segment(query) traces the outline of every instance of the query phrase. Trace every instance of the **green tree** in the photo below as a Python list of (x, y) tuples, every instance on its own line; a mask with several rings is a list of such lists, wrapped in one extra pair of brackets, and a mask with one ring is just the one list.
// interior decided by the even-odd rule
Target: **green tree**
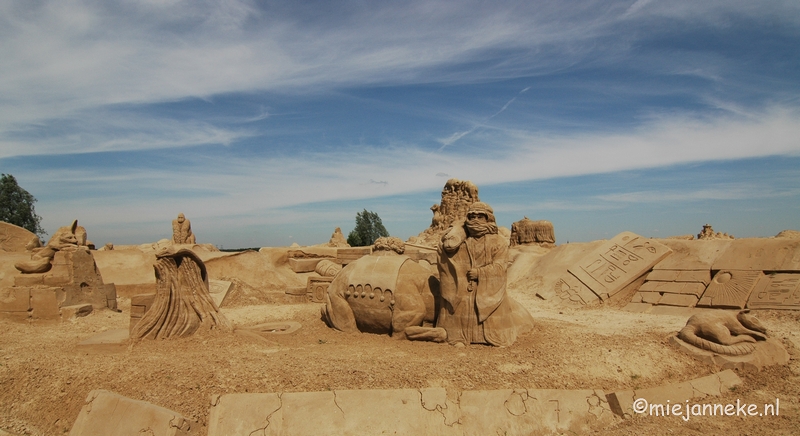
[(348, 244), (353, 247), (362, 246), (368, 246), (373, 244), (375, 240), (381, 237), (388, 237), (389, 233), (383, 225), (381, 219), (378, 214), (364, 209), (363, 211), (356, 214), (356, 225), (353, 231), (350, 232), (347, 239)]
[(0, 177), (0, 220), (24, 228), (41, 237), (47, 233), (41, 227), (41, 217), (36, 214), (34, 208), (34, 204), (37, 200), (27, 191), (19, 186), (13, 175), (3, 173)]

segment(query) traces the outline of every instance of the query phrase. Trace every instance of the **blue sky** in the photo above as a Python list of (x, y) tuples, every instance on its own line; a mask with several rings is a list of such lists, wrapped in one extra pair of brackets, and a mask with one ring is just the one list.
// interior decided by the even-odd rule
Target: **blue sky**
[(558, 242), (598, 240), (628, 230), (655, 237), (699, 232), (704, 222), (738, 237), (771, 236), (786, 228), (800, 229), (800, 6), (797, 1), (560, 1), (485, 2), (421, 1), (392, 2), (304, 1), (0, 1), (0, 171), (11, 174), (38, 199), (36, 209), (49, 233), (77, 218), (95, 243), (139, 244), (171, 236), (171, 220), (181, 211), (190, 219), (199, 241), (229, 248), (323, 243), (337, 226), (349, 233), (359, 210), (377, 211), (390, 233), (405, 239), (426, 229), (444, 183), (451, 177), (472, 180), (505, 227), (525, 216), (553, 221)]

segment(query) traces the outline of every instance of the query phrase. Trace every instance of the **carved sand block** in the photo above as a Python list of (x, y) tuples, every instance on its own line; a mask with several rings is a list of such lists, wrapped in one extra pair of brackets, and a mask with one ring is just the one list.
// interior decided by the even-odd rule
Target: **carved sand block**
[(710, 281), (710, 270), (658, 270), (654, 269), (647, 276), (645, 281), (630, 301), (634, 303), (647, 303), (655, 305), (664, 305), (688, 307), (695, 307)]
[(314, 271), (319, 261), (323, 259), (319, 258), (290, 258), (286, 261), (288, 261), (289, 266), (293, 271), (297, 273), (310, 272)]
[(146, 402), (128, 398), (109, 391), (101, 390), (93, 390), (88, 395), (85, 404), (79, 414), (69, 434), (71, 436), (94, 436), (98, 435), (111, 436), (149, 435), (156, 436), (181, 436), (198, 435), (199, 425), (185, 418), (178, 413)]
[(737, 314), (725, 311), (716, 310), (703, 312), (692, 316), (682, 330), (676, 335), (671, 337), (671, 342), (683, 351), (705, 362), (719, 366), (725, 369), (737, 369), (760, 370), (763, 366), (788, 363), (789, 354), (777, 340), (768, 337), (766, 328), (754, 317), (742, 310)]
[(783, 309), (800, 310), (800, 273), (774, 273), (761, 277), (750, 295), (747, 305), (748, 308), (755, 309)]
[(464, 434), (487, 435), (503, 434), (516, 435), (539, 434), (582, 434), (605, 427), (615, 422), (618, 418), (614, 415), (602, 390), (583, 390), (507, 389), (509, 390), (463, 391), (459, 399), (461, 414), (461, 426), (464, 430)]
[(606, 242), (599, 248), (581, 259), (577, 264), (567, 270), (576, 277), (600, 298), (606, 300), (647, 272), (658, 262), (671, 253), (671, 249), (665, 245), (630, 232), (623, 232)]
[(131, 331), (131, 338), (135, 340), (144, 338), (162, 339), (192, 335), (202, 327), (205, 330), (217, 329), (228, 332), (233, 328), (210, 297), (206, 268), (201, 259), (191, 250), (181, 249), (177, 251), (166, 250), (158, 254), (155, 266), (157, 281), (157, 290), (153, 303)]
[[(424, 402), (420, 391), (409, 389), (391, 390), (339, 391), (257, 394), (230, 394), (221, 396), (212, 406), (209, 416), (208, 436), (248, 434), (258, 430), (264, 435), (329, 435), (428, 434), (455, 435), (461, 433), (445, 424), (444, 415), (430, 399)], [(443, 399), (445, 395), (435, 395)], [(429, 410), (423, 404), (428, 404)]]
[(719, 270), (715, 275), (697, 305), (703, 307), (726, 308), (736, 308), (740, 309), (744, 308), (752, 291), (763, 274), (761, 271)]
[(728, 248), (714, 263), (712, 270), (742, 270), (787, 272), (792, 271), (800, 271), (800, 239), (780, 239), (748, 238), (733, 240)]
[(354, 247), (352, 248), (339, 248), (337, 251), (336, 263), (338, 263), (342, 265), (346, 265), (365, 256), (371, 255), (372, 251), (372, 247)]
[(569, 432), (582, 433), (603, 428), (618, 419), (613, 415), (602, 391), (588, 390), (538, 390), (534, 389), (470, 391), (448, 393), (444, 388), (427, 388), (419, 390), (407, 389), (381, 390), (340, 390), (325, 392), (246, 394), (226, 394), (213, 400), (209, 416), (208, 436), (248, 434), (279, 435), (365, 435), (388, 434), (426, 435), (475, 435), (496, 434), (521, 435)]
[(225, 298), (228, 294), (233, 288), (233, 283), (229, 281), (217, 280), (209, 280), (209, 292), (212, 299), (218, 308), (222, 306), (224, 302)]
[(586, 305), (598, 301), (597, 295), (579, 280), (570, 274), (567, 274), (557, 281), (553, 287), (553, 291), (556, 297), (564, 303), (571, 305)]
[(0, 221), (0, 251), (11, 252), (16, 252), (23, 253), (28, 251), (29, 243), (36, 247), (40, 246), (39, 238), (33, 233), (21, 227), (8, 223)]
[(324, 303), (328, 289), (334, 277), (326, 276), (328, 277), (308, 277), (307, 282), (307, 286), (305, 290), (305, 294), (307, 297), (308, 301), (316, 303)]
[(732, 240), (690, 240), (660, 239), (657, 241), (671, 248), (672, 253), (656, 264), (653, 268), (653, 272), (660, 270), (692, 270), (697, 271), (702, 270), (711, 271), (714, 264), (728, 249), (736, 241)]
[(614, 413), (626, 419), (639, 416), (633, 409), (634, 402), (638, 399), (643, 398), (651, 405), (655, 406), (654, 415), (661, 405), (661, 415), (664, 415), (664, 407), (680, 404), (681, 412), (685, 412), (686, 401), (697, 402), (712, 396), (724, 395), (734, 387), (742, 384), (741, 379), (731, 370), (729, 369), (718, 373), (685, 382), (671, 384), (652, 388), (618, 391), (607, 395), (608, 403)]
[(119, 296), (130, 298), (134, 295), (155, 292), (156, 283), (153, 271), (153, 265), (156, 261), (155, 254), (152, 250), (144, 252), (137, 248), (129, 249), (122, 249), (118, 247), (114, 250), (108, 251), (96, 251), (92, 252), (98, 269), (105, 281), (114, 282)]

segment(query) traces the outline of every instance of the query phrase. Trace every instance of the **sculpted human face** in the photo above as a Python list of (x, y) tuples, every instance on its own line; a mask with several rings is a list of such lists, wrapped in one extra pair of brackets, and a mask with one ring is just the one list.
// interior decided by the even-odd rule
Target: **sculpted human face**
[(471, 222), (480, 223), (485, 223), (488, 221), (488, 217), (486, 214), (477, 212), (471, 212), (467, 214), (467, 220)]
[(486, 214), (478, 212), (469, 212), (467, 216), (466, 226), (468, 231), (471, 236), (476, 236), (481, 235), (485, 233), (488, 226), (488, 217)]

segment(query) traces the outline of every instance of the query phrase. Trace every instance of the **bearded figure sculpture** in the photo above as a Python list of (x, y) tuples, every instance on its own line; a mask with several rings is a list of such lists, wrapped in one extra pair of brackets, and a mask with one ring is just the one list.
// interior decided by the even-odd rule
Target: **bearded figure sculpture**
[(506, 294), (506, 270), (508, 258), (508, 240), (499, 234), (492, 208), (484, 202), (474, 202), (468, 209), (465, 221), (456, 221), (443, 237), (438, 247), (440, 283), (442, 303), (436, 325), (447, 332), (447, 342), (453, 345), (462, 346), (474, 343), (481, 343), (499, 346), (507, 346), (514, 343), (518, 335), (533, 329), (533, 320), (527, 310)]

